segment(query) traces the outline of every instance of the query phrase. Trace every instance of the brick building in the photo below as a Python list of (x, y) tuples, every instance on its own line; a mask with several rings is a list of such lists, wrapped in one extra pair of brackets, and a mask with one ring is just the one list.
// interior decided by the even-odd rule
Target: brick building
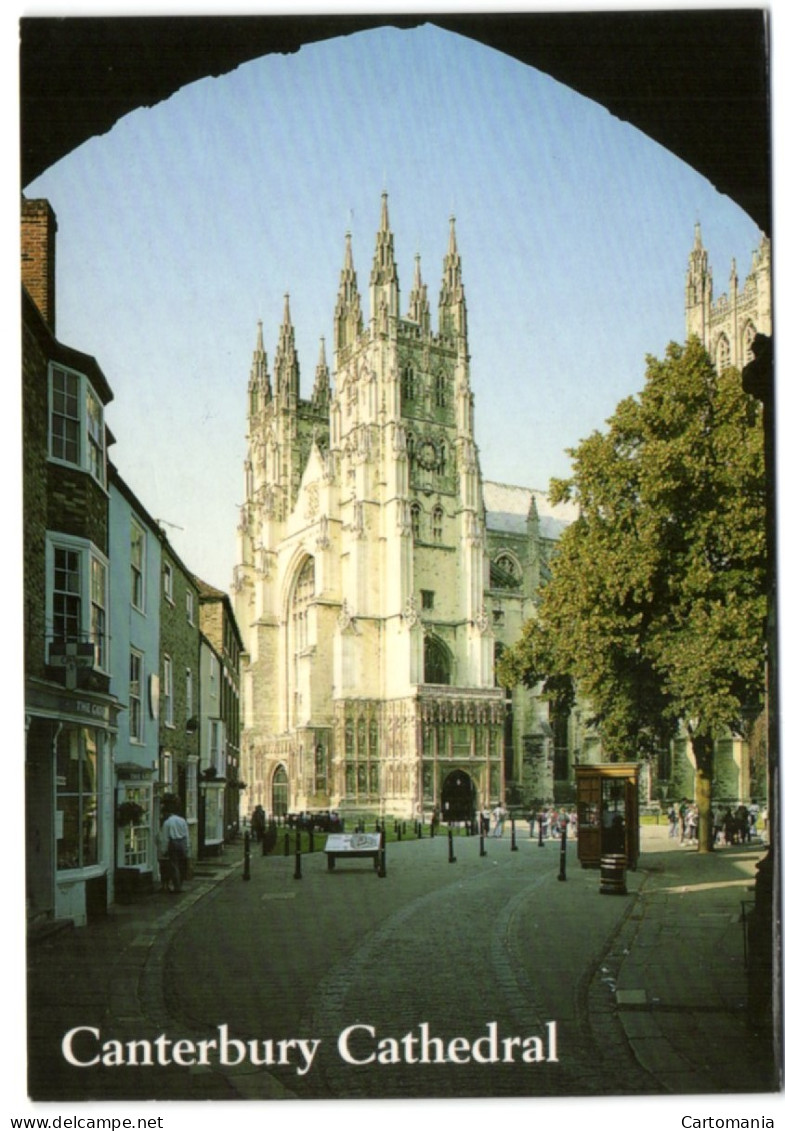
[(199, 600), (199, 620), (202, 640), (200, 677), (199, 776), (200, 809), (199, 838), (200, 853), (208, 855), (217, 852), (224, 841), (236, 836), (240, 826), (240, 792), (245, 787), (240, 774), (241, 711), (240, 659), (244, 647), (229, 595), (196, 578)]
[(168, 794), (176, 797), (179, 811), (189, 824), (192, 845), (197, 844), (198, 824), (199, 717), (200, 616), (198, 582), (173, 549), (166, 536), (162, 532), (161, 566), (155, 589), (160, 611), (159, 704), (158, 796)]
[(54, 256), (56, 220), (47, 201), (22, 201), (22, 404), (23, 408), (24, 608), (26, 762), (26, 891), (29, 923), (65, 916), (80, 924), (104, 914), (112, 893), (114, 806), (112, 759), (119, 705), (110, 688), (109, 517), (105, 408), (112, 398), (110, 386), (94, 358), (58, 341), (55, 334)]

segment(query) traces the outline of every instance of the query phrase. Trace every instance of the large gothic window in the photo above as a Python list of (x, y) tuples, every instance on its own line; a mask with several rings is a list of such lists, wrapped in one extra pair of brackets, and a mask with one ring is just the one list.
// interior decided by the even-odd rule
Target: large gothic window
[(447, 379), (444, 373), (441, 372), (436, 375), (434, 390), (435, 408), (444, 409), (448, 407), (448, 394)]
[(718, 375), (729, 367), (731, 363), (730, 344), (726, 336), (723, 333), (717, 340), (715, 364)]
[(491, 564), (490, 573), (491, 587), (496, 588), (517, 588), (520, 582), (520, 570), (517, 562), (511, 553), (502, 551)]
[(291, 614), (295, 651), (300, 652), (308, 646), (307, 620), (307, 612), (308, 606), (314, 595), (315, 578), (313, 557), (308, 557), (301, 567), (293, 590)]
[(443, 522), (444, 512), (440, 506), (435, 506), (432, 517), (432, 534), (434, 543), (441, 543), (443, 536)]
[(287, 648), (290, 666), (290, 676), (289, 718), (295, 725), (306, 720), (300, 715), (308, 713), (309, 646), (315, 644), (315, 640), (309, 638), (308, 610), (315, 592), (314, 558), (306, 556), (301, 565), (290, 594), (287, 624)]
[(428, 684), (435, 684), (446, 685), (450, 683), (451, 658), (449, 648), (437, 636), (429, 635), (425, 637), (424, 650), (424, 682)]

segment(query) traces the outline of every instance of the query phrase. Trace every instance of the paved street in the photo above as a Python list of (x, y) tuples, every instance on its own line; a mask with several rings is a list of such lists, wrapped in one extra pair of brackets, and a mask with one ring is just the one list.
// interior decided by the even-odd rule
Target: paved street
[[(218, 864), (201, 867), (187, 894), (159, 897), (119, 910), (115, 921), (56, 936), (31, 948), (31, 1085), (34, 1098), (274, 1098), (611, 1095), (771, 1091), (776, 1085), (768, 1043), (747, 1026), (741, 900), (750, 900), (761, 847), (725, 849), (705, 858), (668, 840), (662, 827), (645, 830), (639, 870), (627, 874), (628, 895), (600, 895), (598, 871), (580, 869), (570, 841), (566, 882), (558, 882), (559, 842), (538, 843), (519, 829), (515, 853), (509, 839), (485, 841), (487, 856), (479, 855), (479, 838), (455, 837), (455, 862), (449, 862), (446, 838), (388, 845), (386, 878), (379, 878), (366, 860), (342, 861), (329, 873), (323, 855), (302, 856), (302, 879), (294, 880), (294, 858), (252, 856), (250, 881), (243, 880), (242, 851), (234, 846)], [(96, 1027), (104, 1040), (172, 1038), (197, 1044), (224, 1035), (236, 1064), (70, 1067), (59, 1052), (63, 1034), (76, 1025)], [(435, 1063), (441, 1046), (434, 1038), (453, 1046), (455, 1063)], [(250, 1064), (249, 1043), (256, 1039), (256, 1058), (266, 1063)], [(96, 1055), (91, 1037), (79, 1056)], [(499, 1062), (489, 1064), (493, 1038)], [(348, 1028), (343, 1055), (337, 1042)]]

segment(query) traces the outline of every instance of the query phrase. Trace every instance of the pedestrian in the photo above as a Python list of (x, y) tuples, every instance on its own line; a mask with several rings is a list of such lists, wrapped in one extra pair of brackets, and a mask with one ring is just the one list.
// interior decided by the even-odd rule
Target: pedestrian
[(669, 838), (674, 839), (678, 836), (679, 820), (678, 814), (674, 804), (672, 803), (668, 810), (667, 816), (669, 823)]
[(746, 806), (742, 803), (738, 807), (735, 815), (737, 823), (738, 833), (741, 843), (744, 844), (748, 842), (750, 838), (749, 812)]
[(498, 838), (502, 837), (506, 814), (501, 802), (498, 802), (492, 814), (494, 820), (493, 837)]
[(168, 864), (169, 876), (175, 892), (180, 892), (182, 888), (182, 882), (187, 873), (189, 850), (190, 845), (188, 823), (177, 813), (175, 803), (171, 801), (165, 801), (163, 807), (163, 814), (164, 818), (161, 826), (160, 845), (165, 848), (165, 853)]
[(540, 834), (543, 839), (547, 839), (549, 835), (549, 828), (550, 822), (549, 811), (544, 806), (539, 815)]
[(252, 815), (251, 822), (252, 832), (257, 843), (261, 843), (264, 836), (266, 821), (265, 811), (261, 805), (257, 805), (254, 810)]
[(724, 843), (729, 846), (736, 843), (737, 835), (737, 824), (730, 807), (727, 807), (724, 816), (722, 820)]

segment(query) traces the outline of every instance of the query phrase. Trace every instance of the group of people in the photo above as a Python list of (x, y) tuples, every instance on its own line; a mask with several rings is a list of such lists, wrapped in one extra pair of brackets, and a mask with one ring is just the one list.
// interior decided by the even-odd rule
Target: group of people
[(551, 838), (556, 839), (561, 838), (565, 829), (568, 836), (577, 836), (577, 812), (573, 809), (543, 807), (539, 810), (530, 812), (529, 816), (530, 838), (538, 836), (541, 827), (543, 839)]
[[(754, 801), (748, 806), (741, 802), (735, 809), (726, 805), (724, 812), (718, 809), (712, 812), (712, 842), (715, 846), (726, 845), (746, 844), (759, 834), (758, 825), (760, 819), (765, 830), (767, 822), (767, 809), (762, 811)], [(669, 835), (670, 839), (678, 839), (682, 845), (696, 843), (698, 839), (699, 820), (697, 804), (683, 797), (678, 805), (672, 803), (668, 809)]]

